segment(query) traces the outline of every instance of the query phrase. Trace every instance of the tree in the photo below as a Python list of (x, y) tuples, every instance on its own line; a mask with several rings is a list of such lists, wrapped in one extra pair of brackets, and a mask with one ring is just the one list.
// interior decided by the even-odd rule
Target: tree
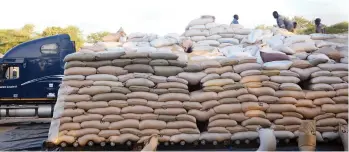
[(16, 30), (14, 29), (0, 29), (0, 53), (5, 53), (10, 49), (16, 46), (21, 43), (34, 39), (33, 35), (35, 26), (31, 24), (26, 24), (28, 25), (24, 25), (21, 29)]
[(92, 33), (87, 36), (87, 42), (90, 43), (95, 43), (102, 40), (103, 37), (108, 35), (111, 33), (109, 32), (103, 31), (105, 32), (100, 32)]
[(263, 24), (256, 26), (255, 29), (262, 29), (263, 30), (268, 29), (272, 29), (272, 26), (268, 26), (264, 24)]
[(326, 33), (331, 34), (346, 33), (348, 33), (348, 22), (341, 22), (330, 26), (326, 28)]
[(74, 26), (69, 26), (65, 28), (60, 27), (56, 27), (55, 26), (51, 27), (46, 27), (40, 35), (40, 36), (45, 37), (60, 34), (68, 34), (71, 38), (72, 41), (75, 41), (77, 51), (84, 43), (84, 40), (82, 34), (82, 32), (78, 27)]

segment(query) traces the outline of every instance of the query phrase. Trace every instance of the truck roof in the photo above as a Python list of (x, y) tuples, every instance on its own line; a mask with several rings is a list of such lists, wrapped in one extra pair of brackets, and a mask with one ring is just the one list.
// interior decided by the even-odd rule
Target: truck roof
[(7, 51), (2, 58), (4, 59), (7, 58), (31, 58), (40, 57), (41, 55), (40, 49), (42, 45), (47, 44), (54, 43), (58, 43), (63, 40), (67, 38), (70, 42), (70, 36), (67, 34), (59, 34), (57, 35), (51, 36), (37, 39), (22, 43)]

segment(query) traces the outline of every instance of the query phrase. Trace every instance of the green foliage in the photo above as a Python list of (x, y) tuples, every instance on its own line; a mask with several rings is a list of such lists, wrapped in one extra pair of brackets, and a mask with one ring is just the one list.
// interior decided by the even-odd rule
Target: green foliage
[(82, 31), (77, 27), (73, 26), (69, 26), (65, 28), (60, 27), (56, 27), (54, 26), (52, 27), (48, 27), (45, 29), (43, 31), (40, 35), (40, 36), (45, 37), (60, 34), (69, 34), (69, 37), (70, 35), (72, 41), (75, 41), (77, 51), (84, 43), (84, 40), (82, 35)]
[(0, 53), (5, 54), (6, 52), (7, 51), (12, 48), (19, 44), (33, 39), (35, 35), (34, 30), (35, 25), (28, 24), (17, 30), (11, 29), (0, 29)]
[(330, 26), (326, 28), (325, 27), (326, 33), (330, 34), (343, 33), (348, 33), (348, 22), (341, 22)]
[(273, 26), (268, 26), (264, 24), (263, 24), (256, 26), (255, 30), (256, 29), (263, 29), (261, 30), (271, 29), (272, 27)]
[(87, 42), (90, 43), (95, 43), (102, 40), (103, 37), (108, 35), (111, 33), (109, 32), (103, 31), (105, 32), (100, 32), (92, 33), (87, 36)]
[(315, 32), (315, 25), (313, 21), (308, 20), (303, 17), (299, 16), (296, 16), (292, 18), (292, 22), (293, 21), (297, 22), (297, 26), (295, 30), (295, 33), (298, 34), (310, 34)]

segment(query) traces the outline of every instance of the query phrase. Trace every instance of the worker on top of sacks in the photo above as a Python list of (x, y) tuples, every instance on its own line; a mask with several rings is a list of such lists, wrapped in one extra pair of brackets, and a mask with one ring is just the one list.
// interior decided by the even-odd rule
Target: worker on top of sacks
[(236, 13), (233, 17), (234, 18), (232, 22), (230, 23), (233, 24), (239, 24), (238, 19), (239, 21), (239, 17)]
[(325, 28), (323, 24), (321, 24), (321, 19), (320, 18), (316, 18), (315, 20), (315, 24), (316, 28), (315, 26), (315, 32), (318, 33), (325, 33)]
[(181, 46), (184, 50), (186, 53), (190, 53), (194, 50), (192, 48), (193, 44), (191, 40), (190, 39), (186, 39), (182, 41)]
[(293, 32), (294, 28), (294, 26), (293, 22), (289, 20), (285, 17), (281, 15), (279, 15), (277, 11), (274, 11), (273, 13), (273, 17), (276, 19), (278, 27), (281, 28), (287, 29), (289, 32)]

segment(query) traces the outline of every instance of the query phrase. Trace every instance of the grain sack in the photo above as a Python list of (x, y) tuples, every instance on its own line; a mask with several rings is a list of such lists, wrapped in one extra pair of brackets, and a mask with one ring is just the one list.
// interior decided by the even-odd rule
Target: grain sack
[(158, 97), (158, 101), (160, 102), (173, 101), (190, 101), (190, 99), (191, 99), (189, 95), (180, 93), (166, 93), (168, 94), (163, 94)]
[(307, 42), (303, 42), (291, 44), (289, 47), (296, 52), (311, 52), (318, 49), (316, 48), (318, 47), (316, 47), (314, 42), (310, 42), (311, 41)]
[(101, 94), (98, 94), (93, 96), (92, 99), (94, 101), (103, 101), (118, 100), (126, 100), (127, 98), (127, 96), (123, 94), (117, 93), (105, 93)]
[(135, 78), (134, 75), (135, 74), (128, 73), (130, 74), (122, 75), (117, 77), (120, 82), (126, 82), (127, 80)]
[(271, 126), (271, 122), (267, 119), (262, 118), (258, 117), (254, 117), (250, 118), (246, 120), (241, 123), (242, 126), (255, 125), (259, 125), (263, 127), (266, 127)]
[(116, 107), (121, 108), (129, 106), (128, 105), (127, 101), (123, 100), (112, 100), (107, 103), (109, 104), (107, 105)]
[(267, 95), (274, 96), (275, 92), (275, 90), (271, 88), (267, 87), (262, 87), (260, 88), (248, 88), (248, 92), (251, 94), (258, 96)]
[(208, 126), (209, 128), (214, 127), (233, 127), (237, 125), (237, 122), (235, 120), (225, 119), (217, 119), (219, 120), (215, 120), (209, 123)]
[(244, 132), (248, 131), (246, 128), (238, 125), (237, 126), (231, 127), (226, 127), (227, 130), (232, 134), (239, 132)]
[(296, 83), (300, 82), (300, 79), (296, 77), (288, 76), (272, 76), (271, 75), (270, 80), (277, 83)]
[(245, 116), (250, 117), (257, 117), (266, 118), (266, 115), (264, 111), (258, 110), (250, 110), (246, 112), (245, 111)]
[(97, 54), (93, 53), (77, 52), (75, 53), (69, 54), (64, 58), (64, 62), (75, 61), (91, 61), (95, 60), (96, 56), (96, 55)]
[(151, 81), (147, 79), (141, 78), (132, 78), (134, 79), (130, 79), (126, 81), (126, 85), (125, 85), (126, 87), (135, 86), (141, 86), (152, 87), (156, 85)]
[(87, 128), (83, 129), (75, 130), (70, 130), (67, 134), (67, 135), (72, 136), (77, 138), (88, 134), (97, 134), (101, 131), (99, 129), (95, 128)]
[(165, 128), (166, 126), (166, 122), (157, 120), (144, 120), (139, 123), (139, 128), (140, 130), (149, 129), (156, 129), (160, 130)]
[(223, 99), (219, 99), (218, 102), (221, 104), (227, 104), (236, 103), (240, 103), (240, 101), (236, 98), (221, 98)]
[(161, 89), (177, 88), (186, 89), (187, 91), (188, 87), (188, 86), (182, 83), (174, 82), (168, 82), (164, 83), (158, 83), (156, 87), (156, 88)]
[(168, 102), (164, 102), (162, 105), (162, 108), (181, 108), (185, 107), (183, 103), (179, 101), (166, 101)]
[(270, 96), (259, 96), (258, 99), (259, 102), (263, 102), (268, 104), (272, 104), (277, 102), (278, 100), (279, 102), (279, 98), (278, 97)]
[(253, 70), (259, 70), (263, 67), (259, 64), (257, 63), (245, 63), (243, 64), (235, 65), (233, 68), (236, 73), (241, 73), (242, 71)]
[(214, 79), (216, 80), (211, 80), (207, 81), (204, 83), (203, 84), (204, 87), (213, 86), (222, 86), (232, 84), (234, 83), (234, 80), (230, 79)]
[(166, 128), (171, 129), (176, 129), (187, 128), (191, 128), (196, 129), (196, 123), (195, 123), (188, 121), (172, 121), (174, 122), (169, 122), (167, 123)]
[(337, 132), (323, 132), (322, 135), (323, 139), (328, 140), (333, 140), (338, 138), (339, 137), (339, 133)]
[(187, 63), (183, 61), (175, 60), (168, 60), (169, 64), (169, 65), (173, 66), (182, 67), (183, 68), (187, 66)]
[(81, 75), (85, 76), (89, 75), (96, 74), (96, 70), (95, 68), (87, 67), (74, 67), (64, 70), (64, 75)]
[(207, 110), (209, 111), (204, 111), (193, 109), (192, 109), (188, 111), (188, 114), (195, 117), (197, 121), (205, 121), (207, 120), (214, 115), (215, 115), (215, 111), (213, 109)]
[(336, 115), (333, 113), (323, 113), (325, 114), (321, 114), (315, 117), (314, 116), (314, 120), (318, 121), (319, 120), (329, 118), (334, 118)]
[(184, 79), (176, 77), (177, 76), (171, 76), (167, 78), (167, 81), (170, 82), (175, 82), (182, 83), (187, 85), (188, 83), (188, 81)]
[(94, 108), (104, 108), (109, 106), (107, 102), (103, 101), (97, 101), (93, 102), (89, 101), (80, 101), (82, 102), (77, 102), (76, 105), (78, 108), (86, 110)]
[(296, 112), (282, 112), (282, 115), (285, 117), (296, 117), (301, 119), (304, 117), (302, 115)]
[(156, 94), (147, 92), (132, 92), (126, 95), (127, 98), (136, 98), (145, 99), (149, 101), (157, 101), (159, 98), (160, 97)]
[(280, 86), (280, 90), (284, 90), (295, 91), (301, 91), (302, 89), (300, 86), (294, 83), (282, 83)]
[(312, 84), (308, 87), (312, 90), (317, 91), (333, 91), (334, 89), (331, 85), (322, 83), (318, 83), (320, 84)]
[(127, 141), (138, 141), (140, 138), (138, 136), (131, 134), (122, 134), (119, 136), (110, 136), (108, 139), (108, 141), (120, 144), (124, 144)]
[(291, 139), (295, 137), (295, 135), (290, 131), (274, 131), (275, 137), (278, 139)]
[(240, 81), (241, 80), (241, 76), (239, 74), (231, 72), (226, 72), (222, 74), (221, 73), (221, 78), (226, 79), (233, 79), (235, 81)]
[(258, 132), (252, 131), (248, 131), (244, 132), (238, 132), (234, 134), (231, 136), (231, 140), (235, 141), (236, 140), (245, 140), (243, 139), (253, 140), (257, 138), (258, 138)]
[(221, 66), (221, 65), (218, 61), (212, 60), (209, 60), (201, 62), (201, 66), (203, 69), (212, 68), (220, 68)]
[(119, 115), (107, 115), (105, 116), (101, 119), (101, 120), (105, 122), (115, 122), (120, 121), (125, 119), (121, 116)]
[(224, 127), (212, 127), (208, 128), (207, 132), (210, 133), (231, 133)]
[(113, 66), (122, 67), (123, 67), (132, 63), (132, 60), (130, 59), (115, 59), (114, 60), (113, 59), (111, 63)]
[(222, 59), (218, 61), (221, 65), (222, 66), (232, 66), (238, 64), (238, 60), (234, 59), (226, 58), (228, 59)]
[(238, 122), (241, 122), (248, 119), (250, 118), (244, 115), (246, 114), (242, 113), (231, 113), (233, 114), (229, 114), (229, 118)]
[(249, 111), (250, 110), (259, 110), (264, 111), (268, 109), (269, 107), (270, 106), (266, 103), (258, 102), (243, 102), (241, 105), (242, 111), (245, 112)]
[(159, 135), (160, 133), (160, 131), (156, 129), (144, 129), (146, 130), (141, 130), (140, 135), (143, 136), (144, 136)]
[(118, 78), (116, 76), (107, 74), (96, 74), (92, 75), (86, 76), (86, 80), (101, 81), (118, 81)]
[[(89, 133), (92, 134), (99, 134), (97, 135), (104, 138), (108, 138), (112, 136), (118, 136), (120, 135), (120, 131), (118, 130), (102, 130), (100, 131), (96, 132), (98, 133)], [(92, 128), (86, 128), (89, 129), (94, 129)]]
[(214, 107), (214, 109), (215, 113), (220, 114), (227, 114), (236, 112), (240, 112), (242, 111), (241, 104), (224, 104)]
[(337, 126), (339, 124), (347, 124), (347, 123), (344, 119), (338, 118), (327, 118), (319, 120), (316, 122), (316, 126), (322, 127), (323, 126)]
[(104, 66), (109, 66), (113, 63), (112, 62), (108, 60), (109, 61), (98, 61), (84, 62), (86, 68), (87, 67), (91, 67), (96, 68)]
[(73, 118), (72, 120), (72, 117), (61, 117), (60, 119), (59, 117), (60, 124), (71, 122), (72, 122)]
[(140, 120), (140, 119), (142, 115), (142, 114), (127, 113), (125, 114), (121, 114), (121, 116), (125, 119), (131, 119)]
[(199, 140), (200, 136), (200, 134), (179, 134), (177, 135), (173, 135), (170, 140), (172, 142), (177, 143), (181, 141), (185, 141), (187, 143), (191, 143), (197, 140)]
[(244, 85), (240, 83), (233, 83), (235, 84), (226, 85), (222, 87), (224, 90), (235, 90), (239, 89), (244, 88)]
[(219, 86), (208, 86), (210, 87), (205, 87), (204, 86), (203, 91), (208, 92), (221, 92), (225, 90), (221, 87)]
[(288, 112), (292, 112), (296, 111), (297, 108), (295, 108), (297, 107), (291, 104), (270, 104), (269, 107), (266, 112), (275, 113)]
[(315, 72), (311, 74), (311, 78), (313, 78), (321, 76), (332, 76), (332, 73), (329, 71), (318, 71), (316, 72)]
[(61, 79), (64, 81), (75, 80), (81, 81), (85, 79), (85, 76), (81, 75), (70, 75), (69, 76), (65, 76)]
[(104, 108), (96, 108), (90, 109), (86, 112), (93, 114), (109, 115), (113, 115), (113, 114), (117, 115), (120, 114), (120, 110), (121, 112), (120, 108), (114, 107), (108, 107)]
[(176, 120), (181, 121), (189, 121), (195, 123), (196, 123), (196, 121), (195, 117), (192, 116), (187, 114), (181, 114), (176, 116)]
[(103, 116), (99, 114), (83, 114), (85, 115), (81, 115), (73, 117), (73, 122), (77, 122), (78, 123), (86, 121), (98, 120), (102, 120)]
[(102, 86), (117, 87), (121, 87), (124, 85), (120, 82), (110, 81), (94, 81), (93, 84), (93, 86)]
[(82, 109), (64, 109), (62, 116), (63, 117), (73, 117), (81, 115), (82, 115), (86, 112)]
[(316, 77), (310, 80), (310, 83), (316, 84), (317, 83), (334, 84), (341, 83), (343, 82), (343, 80), (337, 77), (336, 77), (321, 76), (317, 77)]
[(243, 94), (245, 95), (241, 95), (237, 97), (238, 101), (241, 102), (249, 102), (247, 101), (253, 102), (257, 102), (258, 100), (258, 99), (255, 95), (249, 94)]
[(135, 92), (149, 92), (150, 90), (150, 88), (149, 87), (141, 86), (130, 86), (129, 89), (130, 91)]
[(348, 71), (332, 71), (331, 74), (336, 77), (343, 77), (348, 76)]
[(154, 113), (156, 114), (165, 115), (173, 115), (186, 114), (187, 112), (185, 109), (181, 108), (169, 108), (165, 109), (155, 109)]
[(168, 89), (150, 89), (149, 92), (154, 93), (159, 95), (163, 94), (170, 93)]
[(321, 108), (319, 107), (314, 108), (302, 107), (298, 107), (296, 108), (296, 112), (297, 112), (303, 115), (305, 117), (303, 118), (311, 119), (322, 113)]
[(348, 89), (339, 89), (337, 90), (336, 91), (336, 96), (348, 96)]
[(179, 73), (178, 76), (180, 78), (184, 79), (188, 81), (190, 85), (194, 85), (199, 84), (201, 79), (205, 77), (208, 74), (201, 72), (193, 73), (185, 72), (181, 72), (183, 73)]
[(336, 94), (336, 92), (334, 91), (308, 91), (310, 92), (306, 92), (305, 97), (307, 99), (311, 99), (311, 100), (319, 98), (323, 98), (330, 97), (330, 98), (335, 96)]
[(240, 76), (243, 77), (257, 75), (262, 75), (262, 72), (259, 70), (247, 70), (242, 72), (241, 71)]
[(139, 114), (152, 113), (154, 112), (152, 108), (146, 106), (136, 105), (135, 106), (127, 107), (122, 108), (121, 113), (132, 113)]
[(230, 117), (226, 114), (217, 114), (209, 118), (209, 123), (216, 120), (223, 119), (230, 119)]
[(247, 82), (249, 83), (244, 83), (244, 86), (247, 88), (258, 88), (262, 87), (262, 83), (260, 82)]
[(343, 119), (348, 120), (348, 113), (346, 112), (344, 113), (340, 113), (336, 114), (336, 118), (340, 118)]
[(278, 75), (283, 76), (291, 76), (299, 78), (301, 76), (295, 72), (288, 70), (280, 70), (280, 74)]
[[(263, 61), (267, 63), (264, 63), (263, 65), (263, 69), (268, 70), (288, 70), (291, 66), (292, 64), (293, 66), (293, 62), (291, 61), (286, 61), (290, 59), (287, 57), (289, 56), (285, 55), (284, 54), (285, 58), (281, 60), (283, 61), (275, 61), (275, 58), (274, 61), (268, 62), (264, 61), (264, 59)], [(273, 53), (279, 55), (281, 54), (279, 53)], [(261, 57), (263, 58), (263, 56)], [(265, 60), (265, 57), (264, 58)]]
[(156, 60), (151, 60), (149, 63), (149, 65), (154, 66), (168, 66), (169, 64), (170, 63), (166, 60), (162, 59), (154, 59)]
[(192, 92), (190, 95), (190, 102), (202, 102), (210, 100), (217, 100), (218, 98), (218, 97), (217, 93), (213, 92)]
[(133, 64), (131, 65), (127, 65), (123, 68), (126, 70), (130, 73), (134, 72), (145, 73), (154, 73), (154, 71), (151, 66), (143, 64)]
[(199, 72), (203, 70), (203, 69), (200, 64), (196, 63), (189, 63), (186, 65), (187, 66), (183, 68), (185, 72)]
[(178, 134), (180, 134), (179, 130), (177, 129), (164, 129), (160, 130), (160, 135), (171, 136)]
[(184, 134), (200, 134), (200, 131), (198, 129), (188, 128), (183, 128), (179, 129), (180, 132)]
[(96, 94), (107, 93), (111, 92), (111, 91), (110, 87), (106, 86), (90, 86), (88, 87), (80, 88), (78, 93), (81, 94), (96, 95)]
[(312, 100), (303, 99), (299, 99), (295, 105), (297, 107), (303, 107), (314, 108), (317, 106), (314, 105)]
[(183, 104), (184, 108), (188, 110), (193, 109), (197, 109), (198, 110), (202, 109), (202, 105), (200, 103), (196, 102), (183, 102)]
[(75, 109), (76, 108), (76, 104), (73, 102), (65, 102), (64, 105), (64, 109)]
[(335, 103), (338, 104), (348, 104), (348, 96), (340, 96), (332, 98)]
[(203, 83), (207, 81), (216, 79), (220, 79), (220, 76), (219, 75), (215, 73), (210, 73), (212, 74), (209, 74), (204, 77), (199, 81), (202, 83)]
[(67, 81), (62, 81), (62, 86), (66, 85), (67, 86), (75, 87), (79, 88), (87, 86), (91, 86), (93, 83), (93, 81), (91, 80), (78, 81), (76, 80), (71, 80)]
[(241, 78), (240, 83), (256, 82), (268, 81), (269, 79), (269, 77), (265, 75), (252, 75), (254, 76), (250, 76), (242, 77), (242, 80)]
[(64, 123), (63, 125), (62, 123), (59, 127), (59, 131), (68, 130), (76, 130), (81, 129), (80, 123)]
[(275, 90), (279, 90), (279, 88), (280, 84), (270, 81), (263, 81), (262, 84), (263, 87), (267, 87), (271, 88)]
[(175, 88), (169, 88), (168, 91), (170, 93), (178, 93), (189, 94), (189, 91), (187, 89)]
[(159, 76), (151, 75), (148, 79), (153, 82), (156, 83), (166, 83), (167, 82), (167, 78), (162, 76)]
[(303, 69), (295, 68), (291, 68), (290, 71), (297, 73), (299, 76), (300, 80), (307, 80), (313, 72), (319, 71), (322, 70), (318, 67), (310, 67), (312, 68)]
[(268, 120), (273, 121), (277, 119), (282, 119), (283, 117), (284, 116), (279, 113), (266, 113), (266, 117)]
[(283, 117), (282, 119), (278, 119), (273, 122), (277, 125), (286, 125), (284, 126), (289, 125), (300, 125), (302, 122), (302, 120), (296, 117)]
[(262, 75), (271, 76), (276, 76), (280, 74), (280, 70), (261, 70)]
[(313, 66), (308, 62), (310, 61), (304, 60), (295, 60), (291, 61), (293, 62), (291, 67), (303, 69), (308, 68)]
[(109, 125), (109, 129), (115, 129), (130, 128), (134, 128), (138, 129), (139, 127), (140, 122), (138, 120), (132, 119), (124, 119), (126, 120), (117, 121), (119, 122), (114, 122)]
[(210, 101), (206, 101), (201, 103), (202, 107), (203, 108), (200, 110), (205, 110), (210, 109), (214, 107), (219, 105), (221, 103), (216, 100), (208, 100)]
[(140, 120), (157, 120), (159, 116), (155, 114), (142, 114)]
[(318, 67), (324, 70), (329, 71), (348, 71), (348, 67), (347, 64), (341, 63), (332, 64), (328, 63), (324, 63), (326, 64), (319, 64)]
[(234, 90), (229, 90), (221, 92), (219, 92), (217, 97), (220, 99), (227, 98), (235, 98), (241, 96), (243, 97), (241, 97), (242, 99), (247, 98), (253, 98), (253, 100), (255, 96), (253, 97), (245, 96), (247, 97), (241, 95), (250, 95), (246, 93), (248, 93), (247, 89), (243, 88), (242, 89)]
[(154, 66), (154, 70), (156, 75), (161, 76), (175, 76), (180, 73), (183, 72), (183, 69), (179, 67), (173, 66)]
[(296, 99), (304, 99), (306, 95), (305, 94), (304, 92), (298, 91), (277, 91), (275, 92), (275, 96), (282, 98), (280, 97), (292, 97)]
[(233, 72), (233, 70), (232, 66), (224, 66), (226, 67), (218, 68), (209, 68), (205, 69), (205, 71), (204, 72), (208, 74), (213, 73), (222, 74), (228, 72)]
[(92, 121), (87, 121), (81, 122), (80, 126), (82, 127), (80, 128), (96, 128), (101, 130), (105, 129), (109, 129), (108, 128), (110, 124), (109, 122), (103, 122), (94, 120)]
[(117, 76), (126, 74), (128, 73), (126, 69), (125, 71), (123, 68), (112, 66), (103, 66), (98, 68), (97, 69), (97, 74), (108, 74)]

